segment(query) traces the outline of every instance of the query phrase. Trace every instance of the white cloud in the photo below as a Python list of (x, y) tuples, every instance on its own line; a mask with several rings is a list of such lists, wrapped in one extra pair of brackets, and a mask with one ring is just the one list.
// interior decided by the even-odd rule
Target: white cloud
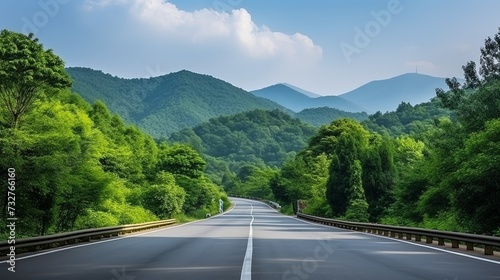
[(305, 80), (317, 86), (319, 77), (323, 72), (323, 52), (321, 47), (317, 45), (306, 35), (298, 33), (286, 34), (261, 24), (257, 25), (248, 11), (242, 8), (229, 11), (217, 11), (213, 9), (203, 9), (192, 11), (181, 10), (172, 3), (161, 0), (88, 0), (84, 9), (86, 29), (84, 36), (88, 46), (82, 49), (81, 60), (75, 59), (71, 65), (82, 65), (101, 70), (122, 77), (143, 77), (156, 76), (185, 69), (199, 73), (208, 74), (227, 81), (239, 87), (250, 90), (280, 82), (297, 83)]
[[(316, 60), (322, 57), (322, 48), (318, 46), (308, 37), (299, 33), (291, 35), (270, 30), (267, 26), (258, 27), (253, 21), (250, 14), (244, 9), (236, 9), (230, 13), (217, 11), (210, 9), (203, 9), (190, 12), (178, 9), (174, 4), (160, 0), (134, 0), (126, 2), (130, 5), (130, 12), (133, 17), (140, 22), (147, 25), (161, 36), (168, 36), (185, 42), (201, 44), (217, 40), (219, 44), (228, 44), (239, 49), (242, 53), (255, 58), (283, 57), (288, 59), (299, 56), (310, 59)], [(100, 1), (90, 0), (86, 3), (87, 11), (91, 11), (96, 7), (105, 7), (114, 4), (123, 4), (124, 0), (104, 0)]]

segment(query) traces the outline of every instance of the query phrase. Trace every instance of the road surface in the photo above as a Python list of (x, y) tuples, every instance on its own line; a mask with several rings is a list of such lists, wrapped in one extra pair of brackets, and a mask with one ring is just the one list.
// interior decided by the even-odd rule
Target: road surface
[(81, 280), (107, 280), (202, 279), (206, 280), (267, 279), (297, 280), (302, 279), (411, 279), (500, 279), (500, 262), (463, 256), (373, 235), (316, 225), (282, 215), (260, 202), (234, 198), (235, 206), (231, 212), (202, 221), (128, 236), (81, 244), (75, 247), (67, 247), (30, 255), (23, 259), (19, 256), (16, 262), (15, 273), (8, 271), (9, 264), (0, 262), (0, 279), (29, 279), (52, 280), (64, 279)]

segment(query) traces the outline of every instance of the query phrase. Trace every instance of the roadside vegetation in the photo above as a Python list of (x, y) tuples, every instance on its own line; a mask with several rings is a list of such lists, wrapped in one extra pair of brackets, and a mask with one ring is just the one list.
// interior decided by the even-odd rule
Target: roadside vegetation
[[(8, 211), (15, 208), (17, 238), (35, 236), (80, 229), (144, 222), (174, 217), (205, 217), (206, 213), (217, 213), (220, 197), (228, 207), (229, 202), (223, 190), (207, 178), (204, 172), (206, 164), (200, 155), (188, 145), (171, 145), (165, 142), (157, 142), (150, 136), (132, 125), (126, 125), (118, 115), (112, 114), (101, 101), (91, 105), (69, 90), (72, 82), (65, 70), (63, 61), (50, 50), (46, 50), (35, 37), (3, 30), (0, 34), (0, 169), (5, 180), (2, 185), (7, 184), (7, 169), (15, 170), (15, 190), (8, 194), (6, 188), (2, 188), (0, 201), (1, 219), (5, 225)], [(3, 227), (0, 231), (0, 239), (5, 239), (7, 228)], [(15, 194), (15, 201), (7, 198)]]
[[(6, 214), (10, 206), (15, 208), (17, 238), (95, 227), (144, 222), (175, 217), (182, 221), (188, 221), (218, 212), (219, 199), (223, 199), (225, 208), (231, 206), (226, 194), (254, 197), (279, 202), (284, 213), (295, 213), (298, 199), (305, 213), (347, 220), (500, 235), (500, 28), (499, 33), (485, 40), (485, 45), (480, 52), (480, 65), (470, 62), (463, 66), (465, 83), (461, 84), (454, 78), (447, 79), (448, 89), (438, 89), (432, 101), (416, 105), (401, 103), (395, 112), (378, 113), (358, 119), (340, 118), (318, 128), (307, 124), (279, 110), (252, 110), (230, 116), (226, 114), (172, 133), (168, 141), (155, 139), (137, 127), (126, 123), (127, 117), (112, 113), (101, 100), (90, 104), (71, 90), (72, 81), (59, 57), (39, 43), (36, 38), (4, 30), (0, 34), (0, 169), (4, 175), (15, 169), (15, 191), (1, 191), (0, 208)], [(6, 239), (7, 227), (0, 230), (0, 239)], [(0, 218), (5, 223), (8, 215), (3, 213)], [(15, 194), (15, 204), (8, 199)]]
[(485, 40), (485, 45), (481, 50), (479, 67), (472, 61), (463, 66), (465, 83), (461, 84), (454, 78), (447, 79), (448, 90), (436, 89), (436, 98), (430, 102), (414, 106), (403, 102), (396, 111), (383, 114), (378, 112), (361, 123), (347, 119), (333, 121), (330, 125), (322, 126), (317, 134), (313, 136), (306, 147), (292, 159), (288, 160), (272, 178), (269, 185), (275, 199), (285, 204), (291, 204), (300, 199), (306, 201), (305, 213), (354, 221), (371, 222), (488, 234), (500, 234), (500, 32), (493, 37)]

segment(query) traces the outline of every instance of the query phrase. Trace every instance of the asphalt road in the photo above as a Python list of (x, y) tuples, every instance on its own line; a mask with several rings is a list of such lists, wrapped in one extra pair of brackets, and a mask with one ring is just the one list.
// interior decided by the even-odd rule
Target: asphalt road
[(23, 259), (19, 256), (14, 273), (7, 270), (9, 266), (6, 262), (0, 263), (0, 279), (33, 279), (116, 280), (195, 279), (220, 280), (247, 279), (385, 279), (500, 279), (500, 262), (473, 258), (372, 235), (315, 225), (282, 215), (259, 202), (233, 198), (236, 205), (232, 211), (203, 221), (107, 240), (30, 255)]

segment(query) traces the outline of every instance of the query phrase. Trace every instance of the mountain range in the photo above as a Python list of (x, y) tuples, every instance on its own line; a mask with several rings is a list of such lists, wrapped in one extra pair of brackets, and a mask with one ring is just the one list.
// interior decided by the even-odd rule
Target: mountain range
[(393, 111), (403, 102), (409, 103), (414, 105), (430, 101), (430, 99), (436, 96), (435, 91), (436, 88), (448, 89), (444, 78), (440, 78), (416, 73), (408, 73), (388, 79), (373, 81), (351, 91), (340, 95), (339, 97), (343, 98), (361, 107), (366, 109), (369, 113)]
[[(136, 125), (156, 138), (166, 138), (175, 132), (201, 124), (213, 118), (231, 115), (258, 109), (265, 110), (272, 110), (277, 109), (317, 126), (330, 123), (332, 120), (343, 117), (353, 117), (360, 120), (368, 118), (367, 113), (352, 113), (333, 108), (315, 108), (309, 109), (303, 114), (296, 114), (291, 110), (277, 103), (265, 98), (258, 97), (244, 90), (212, 76), (199, 74), (184, 70), (153, 78), (129, 79), (120, 78), (100, 71), (87, 68), (74, 67), (66, 69), (73, 80), (72, 90), (80, 95), (89, 103), (93, 103), (98, 100), (103, 101), (112, 112), (121, 116), (125, 121)], [(302, 91), (297, 94), (315, 96), (313, 93)]]
[(323, 107), (337, 108), (344, 111), (353, 112), (360, 112), (364, 110), (355, 104), (340, 97), (336, 96), (327, 96), (311, 97), (311, 94), (305, 95), (304, 90), (285, 84), (276, 84), (259, 90), (251, 91), (256, 96), (266, 98), (275, 102), (295, 112), (301, 111), (305, 109)]
[(214, 77), (190, 72), (185, 70), (153, 78), (127, 79), (116, 77), (96, 70), (85, 68), (66, 68), (73, 79), (73, 85), (72, 90), (80, 95), (90, 103), (100, 100), (104, 102), (112, 112), (118, 114), (128, 122), (135, 124), (157, 138), (167, 137), (173, 132), (178, 131), (184, 128), (193, 127), (215, 117), (234, 114), (256, 109), (270, 110), (277, 109), (291, 113), (287, 108), (267, 99), (257, 97), (246, 91)]
[(327, 124), (338, 118), (347, 117), (361, 121), (368, 118), (367, 112), (372, 113), (378, 111), (394, 111), (401, 102), (416, 104), (430, 100), (434, 95), (435, 88), (446, 86), (444, 79), (418, 74), (405, 74), (390, 79), (370, 82), (350, 92), (337, 96), (322, 96), (299, 88), (289, 84), (278, 84), (255, 91), (249, 92), (214, 77), (184, 70), (157, 77), (128, 79), (118, 77), (88, 68), (75, 67), (66, 69), (73, 79), (72, 90), (82, 96), (86, 101), (93, 103), (98, 100), (103, 101), (113, 113), (120, 115), (126, 122), (135, 124), (156, 138), (167, 138), (173, 133), (186, 128), (191, 128), (217, 117), (226, 116), (258, 109), (265, 110), (280, 110), (303, 121), (316, 126)]
[(338, 109), (350, 112), (358, 112), (365, 111), (369, 113), (392, 111), (396, 109), (401, 102), (406, 102), (414, 105), (428, 101), (435, 96), (435, 89), (440, 88), (447, 89), (445, 79), (416, 73), (408, 73), (388, 79), (370, 82), (349, 92), (336, 96), (321, 96), (287, 84), (278, 84), (257, 90), (251, 91), (254, 95), (266, 98), (284, 106), (291, 110), (298, 112), (310, 108), (315, 108), (324, 106)]

